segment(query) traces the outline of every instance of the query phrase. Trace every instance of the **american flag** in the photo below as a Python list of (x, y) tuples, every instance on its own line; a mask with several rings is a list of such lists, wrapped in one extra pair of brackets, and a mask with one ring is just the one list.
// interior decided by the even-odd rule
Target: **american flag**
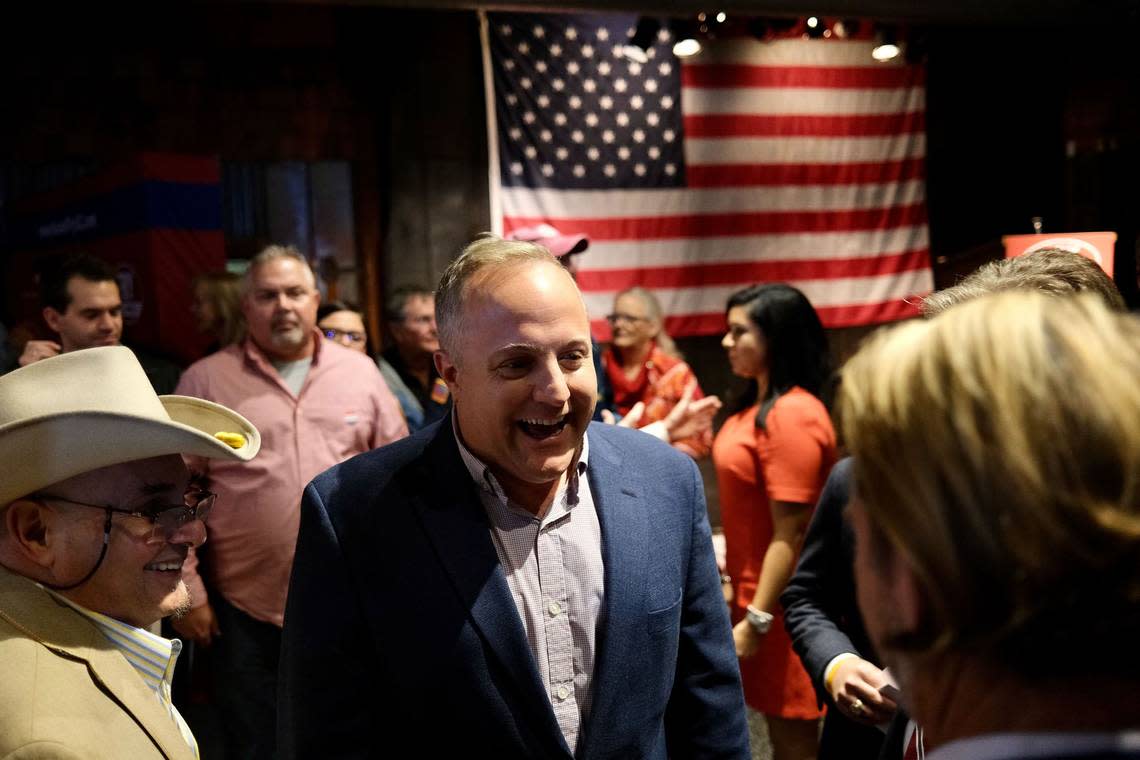
[(753, 282), (784, 281), (803, 290), (828, 327), (874, 324), (916, 315), (915, 300), (932, 289), (925, 201), (924, 69), (901, 62), (875, 63), (869, 41), (822, 39), (728, 39), (707, 43), (700, 54), (682, 61), (672, 54), (673, 38), (664, 26), (641, 64), (622, 52), (636, 19), (619, 15), (485, 14), (483, 39), (491, 111), (492, 205), (500, 233), (547, 222), (565, 233), (587, 233), (592, 245), (580, 258), (578, 280), (599, 337), (609, 333), (602, 316), (610, 312), (614, 293), (636, 284), (654, 290), (667, 313), (666, 330), (674, 336), (722, 332), (727, 296)]

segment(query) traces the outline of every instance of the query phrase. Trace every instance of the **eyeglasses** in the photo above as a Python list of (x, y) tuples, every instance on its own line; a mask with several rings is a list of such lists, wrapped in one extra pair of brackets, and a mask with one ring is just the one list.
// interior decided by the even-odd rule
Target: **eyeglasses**
[(140, 510), (133, 510), (102, 504), (96, 504), (79, 501), (65, 497), (48, 494), (37, 494), (35, 498), (62, 502), (104, 510), (109, 513), (117, 513), (149, 520), (153, 529), (146, 539), (147, 543), (167, 543), (184, 525), (195, 520), (205, 522), (216, 500), (216, 493), (204, 490), (192, 490), (184, 494), (184, 503), (180, 505), (172, 505), (154, 504)]
[(333, 328), (326, 328), (322, 330), (325, 337), (332, 340), (337, 340), (343, 337), (352, 343), (360, 343), (365, 341), (366, 337), (364, 333), (356, 331), (345, 331)]
[(607, 321), (612, 324), (615, 324), (619, 322), (629, 323), (646, 322), (651, 321), (646, 317), (639, 316), (622, 313), (614, 313), (606, 316)]

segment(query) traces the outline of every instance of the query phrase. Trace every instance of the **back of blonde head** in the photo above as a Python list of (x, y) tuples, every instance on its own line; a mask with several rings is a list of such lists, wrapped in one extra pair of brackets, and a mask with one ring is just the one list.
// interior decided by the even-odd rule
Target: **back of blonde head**
[(912, 323), (876, 335), (844, 369), (840, 405), (845, 435), (854, 455), (857, 491), (874, 527), (912, 566), (931, 607), (927, 628), (900, 646), (927, 651), (980, 650), (1025, 673), (1056, 673), (1067, 668), (1104, 673), (1126, 667), (1140, 673), (1140, 657), (1119, 658), (1140, 637), (1140, 324), (1089, 295), (1060, 299), (1029, 291), (991, 295), (960, 305), (927, 322)]

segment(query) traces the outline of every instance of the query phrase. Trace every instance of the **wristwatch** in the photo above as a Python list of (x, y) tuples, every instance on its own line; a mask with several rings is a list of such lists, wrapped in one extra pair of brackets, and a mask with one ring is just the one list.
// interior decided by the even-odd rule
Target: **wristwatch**
[(759, 609), (752, 605), (748, 605), (746, 609), (746, 619), (749, 623), (758, 633), (763, 634), (767, 633), (771, 627), (774, 618), (773, 614)]

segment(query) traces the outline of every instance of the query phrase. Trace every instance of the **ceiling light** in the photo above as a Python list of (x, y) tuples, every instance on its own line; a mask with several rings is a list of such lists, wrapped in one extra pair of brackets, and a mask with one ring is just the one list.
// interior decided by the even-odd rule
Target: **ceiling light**
[(680, 58), (689, 57), (699, 53), (701, 49), (701, 44), (698, 40), (698, 25), (693, 19), (682, 19), (674, 18), (669, 21), (669, 27), (674, 39), (678, 41), (673, 46), (673, 54)]
[(892, 60), (898, 57), (901, 51), (897, 41), (896, 33), (894, 29), (890, 27), (884, 27), (876, 37), (876, 44), (872, 51), (872, 58), (877, 61), (883, 62)]
[(701, 46), (698, 40), (693, 37), (689, 37), (680, 40), (674, 45), (673, 50), (674, 55), (680, 58), (689, 57), (694, 55), (700, 52)]
[(723, 24), (727, 20), (727, 16), (725, 12), (722, 11), (717, 13), (716, 18), (717, 23)]
[(819, 25), (819, 21), (818, 17), (812, 16), (807, 19), (806, 23), (809, 28), (814, 29)]
[(833, 23), (832, 28), (834, 35), (840, 38), (853, 38), (860, 34), (861, 22), (857, 19), (847, 18), (837, 20)]
[(888, 61), (898, 57), (901, 51), (897, 45), (892, 43), (883, 43), (874, 47), (872, 51), (872, 57), (878, 61)]

